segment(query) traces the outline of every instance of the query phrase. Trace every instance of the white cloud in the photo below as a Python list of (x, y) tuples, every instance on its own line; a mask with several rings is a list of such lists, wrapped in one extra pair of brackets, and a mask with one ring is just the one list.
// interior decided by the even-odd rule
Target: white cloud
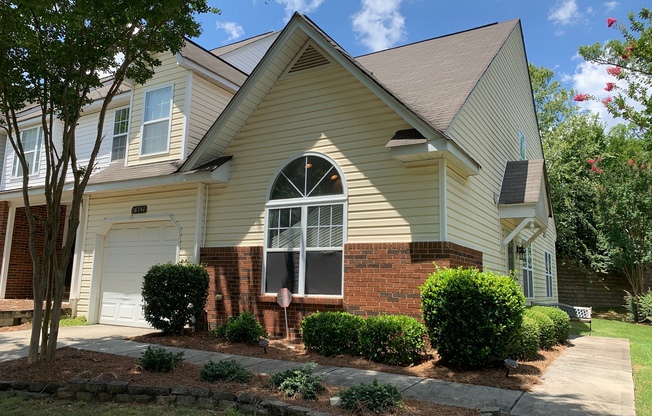
[(352, 20), (353, 28), (362, 44), (368, 48), (371, 52), (386, 49), (395, 45), (405, 38), (405, 17), (399, 13), (401, 0), (362, 0), (362, 9), (352, 16)]
[(317, 10), (324, 0), (275, 0), (284, 6), (285, 10), (285, 21), (288, 21), (292, 16), (295, 11), (305, 14), (311, 13)]
[(239, 39), (243, 36), (245, 32), (242, 26), (234, 22), (222, 22), (218, 21), (215, 28), (224, 30), (229, 36), (227, 42)]
[(575, 0), (564, 0), (557, 2), (554, 7), (550, 9), (550, 13), (548, 16), (548, 20), (552, 21), (557, 24), (566, 25), (572, 24), (577, 22), (581, 18), (581, 14), (578, 6)]
[(594, 100), (589, 100), (577, 103), (581, 108), (598, 114), (600, 118), (609, 128), (619, 123), (624, 123), (623, 119), (615, 119), (607, 110), (601, 100), (613, 95), (616, 91), (608, 92), (604, 90), (607, 82), (616, 82), (617, 87), (622, 88), (626, 88), (626, 83), (622, 80), (618, 80), (613, 76), (608, 74), (606, 70), (607, 66), (592, 63), (584, 61), (578, 64), (574, 74), (562, 76), (562, 80), (571, 83), (573, 89), (582, 94), (588, 94), (595, 98)]
[(609, 2), (604, 2), (603, 5), (605, 9), (605, 12), (609, 12), (615, 9), (620, 4), (616, 1), (607, 1)]

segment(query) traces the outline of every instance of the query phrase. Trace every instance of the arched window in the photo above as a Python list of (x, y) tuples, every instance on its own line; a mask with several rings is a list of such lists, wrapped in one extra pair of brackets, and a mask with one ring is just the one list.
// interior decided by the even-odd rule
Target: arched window
[(265, 266), (264, 293), (275, 293), (285, 286), (295, 295), (342, 295), (343, 249), (345, 238), (346, 197), (342, 174), (332, 162), (323, 157), (315, 155), (306, 155), (298, 158), (287, 164), (276, 177), (270, 190), (266, 211)]

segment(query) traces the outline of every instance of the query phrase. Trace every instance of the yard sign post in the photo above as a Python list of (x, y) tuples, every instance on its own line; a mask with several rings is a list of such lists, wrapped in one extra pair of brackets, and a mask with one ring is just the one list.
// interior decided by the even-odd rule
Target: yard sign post
[(287, 308), (290, 304), (292, 299), (292, 295), (288, 288), (283, 288), (278, 291), (277, 297), (277, 302), (284, 310), (285, 316), (286, 338), (289, 338), (289, 331), (287, 313)]

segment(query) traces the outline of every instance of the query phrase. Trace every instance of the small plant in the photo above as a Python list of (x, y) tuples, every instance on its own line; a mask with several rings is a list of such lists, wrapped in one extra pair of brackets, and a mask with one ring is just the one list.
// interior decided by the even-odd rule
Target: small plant
[(341, 406), (358, 414), (363, 414), (367, 412), (381, 413), (398, 410), (402, 407), (402, 398), (397, 388), (389, 384), (380, 385), (376, 379), (372, 384), (362, 384), (344, 389), (340, 392)]
[(239, 363), (232, 360), (216, 362), (211, 360), (200, 369), (200, 380), (211, 382), (220, 381), (233, 381), (243, 383), (250, 381), (253, 375), (251, 372), (246, 369)]
[(317, 312), (304, 318), (301, 323), (301, 329), (302, 339), (306, 348), (325, 356), (331, 356), (343, 354), (359, 354), (358, 332), (364, 326), (365, 321), (362, 317), (356, 316), (346, 312)]
[(361, 354), (366, 358), (373, 361), (386, 363), (392, 365), (408, 365), (417, 363), (421, 361), (425, 352), (425, 342), (427, 331), (424, 325), (412, 317), (397, 315), (382, 315), (368, 318), (359, 333), (360, 347)]
[(74, 326), (85, 326), (90, 325), (90, 324), (85, 316), (79, 316), (74, 318), (70, 316), (66, 316), (61, 318), (59, 322), (59, 326), (61, 327)]
[(163, 348), (157, 347), (152, 348), (149, 345), (146, 350), (141, 355), (141, 357), (138, 362), (138, 365), (145, 370), (155, 372), (170, 372), (179, 364), (183, 361), (184, 352), (174, 353), (167, 351)]
[(541, 312), (531, 308), (526, 310), (525, 315), (533, 319), (536, 323), (539, 329), (540, 333), (539, 344), (540, 348), (549, 349), (556, 344), (555, 331), (554, 324), (552, 320), (545, 314)]
[(523, 317), (523, 321), (521, 327), (507, 350), (506, 357), (520, 360), (533, 361), (538, 359), (540, 332), (538, 325), (535, 320), (527, 315)]
[(625, 307), (628, 313), (628, 318), (634, 322), (645, 323), (652, 323), (652, 290), (648, 290), (648, 292), (637, 296), (625, 291), (626, 294), (624, 298), (625, 302)]
[(312, 375), (316, 364), (310, 363), (299, 368), (287, 370), (283, 372), (271, 374), (270, 381), (277, 390), (282, 391), (289, 397), (299, 397), (304, 400), (315, 400), (325, 389), (321, 381), (321, 377)]
[(246, 312), (237, 316), (229, 318), (228, 322), (219, 326), (210, 332), (212, 337), (219, 338), (224, 338), (230, 342), (235, 343), (239, 342), (246, 343), (252, 343), (257, 342), (262, 337), (266, 337), (267, 333), (260, 323), (257, 322), (252, 312)]
[(568, 337), (570, 330), (570, 318), (568, 314), (560, 309), (555, 307), (541, 306), (533, 306), (531, 309), (544, 313), (552, 320), (554, 325), (555, 339), (557, 344), (564, 344), (568, 341)]
[(184, 262), (176, 264), (160, 264), (152, 266), (143, 278), (142, 293), (144, 303), (143, 308), (145, 320), (155, 328), (167, 333), (182, 333), (185, 326), (193, 323), (198, 314), (203, 311), (207, 300), (209, 279), (208, 273), (201, 265)]

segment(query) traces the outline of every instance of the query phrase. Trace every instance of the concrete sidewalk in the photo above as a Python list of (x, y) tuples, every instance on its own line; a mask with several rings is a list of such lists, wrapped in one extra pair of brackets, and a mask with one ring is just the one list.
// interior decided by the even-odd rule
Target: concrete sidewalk
[[(566, 415), (601, 416), (614, 415), (635, 416), (634, 401), (634, 390), (628, 340), (589, 336), (572, 340), (572, 345), (549, 368), (533, 391), (526, 393), (489, 387), (463, 384), (437, 380), (341, 367), (317, 366), (315, 373), (323, 376), (324, 383), (343, 387), (371, 382), (390, 383), (396, 386), (404, 395), (433, 403), (471, 408), (499, 407), (503, 414), (523, 416), (562, 416)], [(134, 357), (139, 357), (149, 344), (125, 341), (126, 337), (152, 332), (151, 328), (145, 329), (97, 325), (82, 327), (62, 327), (59, 337), (59, 345)], [(202, 365), (210, 361), (235, 360), (256, 373), (267, 374), (297, 367), (298, 363), (194, 350), (165, 347), (172, 351), (184, 351), (184, 358), (191, 363)], [(0, 361), (27, 356), (29, 331), (0, 332)]]

